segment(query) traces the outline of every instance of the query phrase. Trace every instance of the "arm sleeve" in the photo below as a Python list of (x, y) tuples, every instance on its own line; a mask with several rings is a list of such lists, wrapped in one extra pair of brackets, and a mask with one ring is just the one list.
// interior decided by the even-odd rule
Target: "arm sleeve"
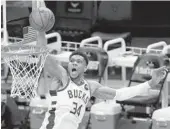
[(149, 91), (150, 87), (148, 83), (149, 82), (145, 82), (145, 83), (140, 84), (136, 86), (128, 87), (123, 88), (116, 90), (116, 95), (114, 99), (117, 100), (122, 101), (128, 99), (129, 99), (138, 95), (140, 95), (147, 94)]

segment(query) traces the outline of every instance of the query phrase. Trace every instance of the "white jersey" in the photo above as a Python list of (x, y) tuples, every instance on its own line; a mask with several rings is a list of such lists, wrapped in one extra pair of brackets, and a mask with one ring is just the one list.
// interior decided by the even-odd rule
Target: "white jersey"
[(69, 80), (68, 84), (64, 90), (58, 92), (57, 95), (54, 100), (55, 100), (56, 105), (51, 107), (47, 113), (46, 112), (46, 116), (42, 126), (41, 129), (77, 129), (79, 124), (81, 121), (83, 117), (85, 112), (86, 106), (88, 104), (90, 97), (90, 89), (89, 85), (85, 80), (83, 85), (77, 86), (73, 81)]

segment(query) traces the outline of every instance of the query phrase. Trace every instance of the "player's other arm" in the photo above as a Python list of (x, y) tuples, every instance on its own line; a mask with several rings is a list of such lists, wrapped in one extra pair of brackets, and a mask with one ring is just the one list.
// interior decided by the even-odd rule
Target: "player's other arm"
[(102, 86), (100, 83), (92, 81), (90, 82), (92, 94), (96, 97), (102, 99), (106, 99), (104, 100), (111, 99), (120, 100), (120, 101), (128, 99), (134, 97), (138, 95), (142, 95), (148, 93), (148, 90), (153, 87), (157, 84), (165, 77), (166, 73), (164, 73), (168, 70), (164, 67), (163, 67), (161, 68), (160, 68), (156, 70), (154, 70), (152, 78), (150, 81), (140, 84), (136, 86), (131, 87), (127, 87), (116, 90), (105, 86)]

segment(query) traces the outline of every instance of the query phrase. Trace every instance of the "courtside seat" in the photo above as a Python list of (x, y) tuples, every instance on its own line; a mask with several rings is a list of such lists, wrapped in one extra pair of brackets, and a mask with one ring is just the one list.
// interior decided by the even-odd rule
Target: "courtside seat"
[[(168, 46), (164, 47), (163, 51), (161, 52), (169, 58), (169, 61), (166, 62), (169, 63), (170, 61), (170, 45), (166, 45)], [(169, 107), (170, 105), (170, 88), (168, 88), (168, 99), (169, 97), (168, 102)], [(168, 77), (170, 77), (169, 75)], [(170, 68), (170, 65), (169, 66)], [(169, 80), (170, 80), (170, 79), (169, 78)]]
[(170, 45), (166, 45), (168, 46), (165, 46), (162, 52), (163, 54), (168, 56), (169, 59), (170, 57)]
[(98, 36), (104, 41), (107, 41), (113, 39), (119, 38), (123, 38), (126, 42), (126, 45), (131, 45), (131, 37), (132, 39), (131, 34), (130, 32), (117, 33), (113, 33), (99, 32), (94, 32), (94, 34), (93, 32), (91, 36), (93, 37)]
[[(117, 101), (122, 107), (122, 111), (127, 113), (125, 113), (125, 114), (131, 117), (139, 117), (144, 118), (149, 117), (150, 119), (154, 110), (159, 108), (160, 106), (160, 100), (162, 91), (166, 77), (163, 81), (159, 82), (161, 83), (157, 85), (154, 90), (152, 89), (150, 89), (148, 94), (146, 95), (141, 96), (137, 96), (127, 100), (121, 101)], [(141, 55), (137, 60), (134, 67), (130, 81), (128, 86), (132, 86), (132, 82), (139, 83), (145, 82), (151, 79), (151, 76), (150, 76), (153, 68), (157, 68), (161, 67), (165, 65), (170, 65), (165, 61), (169, 58), (168, 57), (162, 54), (148, 54)], [(126, 112), (125, 105), (129, 105), (134, 106), (137, 108), (141, 108), (139, 112), (139, 110), (135, 110), (131, 112)], [(153, 92), (153, 91), (158, 91), (154, 93)], [(142, 108), (142, 112), (141, 110)]]

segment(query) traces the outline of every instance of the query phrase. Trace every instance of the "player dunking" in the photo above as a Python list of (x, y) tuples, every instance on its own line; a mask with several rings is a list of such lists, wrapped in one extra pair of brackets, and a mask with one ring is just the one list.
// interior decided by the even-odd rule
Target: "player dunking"
[[(167, 71), (166, 67), (162, 67), (153, 71), (152, 78), (150, 81), (132, 87), (124, 88), (116, 90), (105, 86), (103, 86), (99, 83), (95, 81), (86, 81), (84, 78), (84, 72), (87, 70), (88, 60), (87, 56), (82, 52), (79, 52), (75, 51), (70, 55), (69, 59), (68, 68), (67, 70), (62, 67), (54, 56), (50, 55), (47, 58), (45, 63), (45, 67), (46, 71), (57, 80), (60, 80), (61, 84), (57, 86), (50, 91), (51, 95), (51, 105), (49, 108), (48, 112), (47, 112), (43, 123), (40, 129), (77, 129), (79, 124), (81, 121), (84, 115), (86, 106), (91, 96), (94, 96), (98, 98), (106, 100), (108, 99), (123, 100), (128, 99), (137, 95), (139, 95), (144, 94), (148, 92), (148, 89), (153, 88), (157, 84), (164, 78)], [(45, 37), (39, 33), (38, 42), (44, 43), (43, 42), (45, 41)]]

